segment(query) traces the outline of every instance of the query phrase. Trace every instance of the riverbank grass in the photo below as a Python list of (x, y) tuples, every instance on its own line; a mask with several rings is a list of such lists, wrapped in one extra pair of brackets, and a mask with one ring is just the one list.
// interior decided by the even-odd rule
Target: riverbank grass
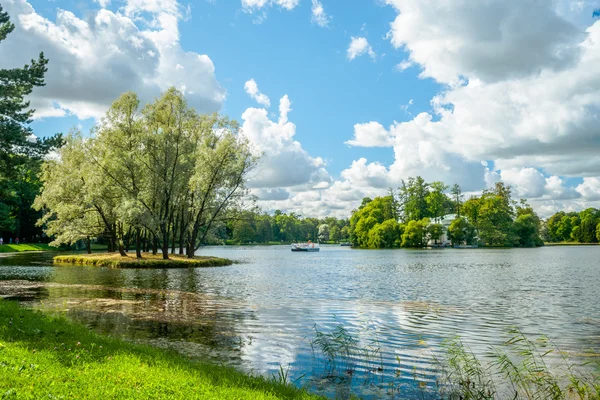
[(1, 398), (92, 399), (200, 399), (314, 399), (318, 398), (290, 385), (266, 378), (249, 376), (228, 367), (192, 361), (177, 354), (146, 346), (135, 345), (113, 338), (97, 335), (84, 326), (70, 322), (62, 317), (55, 317), (36, 311), (26, 309), (11, 301), (0, 300), (0, 388)]
[(52, 247), (46, 244), (9, 244), (3, 243), (5, 244), (0, 245), (0, 253), (26, 252), (29, 251), (58, 251), (59, 249), (55, 247)]
[(118, 253), (97, 253), (95, 254), (83, 254), (61, 255), (53, 258), (54, 263), (59, 264), (83, 265), (116, 268), (186, 268), (224, 266), (233, 264), (231, 260), (223, 258), (204, 256), (195, 256), (193, 259), (183, 255), (169, 255), (169, 259), (164, 260), (161, 254), (142, 253), (142, 259), (137, 259), (134, 253), (128, 253), (127, 256), (122, 256)]

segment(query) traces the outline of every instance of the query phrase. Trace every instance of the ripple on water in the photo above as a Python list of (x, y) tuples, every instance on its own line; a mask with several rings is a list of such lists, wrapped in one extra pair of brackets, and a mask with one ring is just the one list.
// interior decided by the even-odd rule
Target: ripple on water
[[(87, 267), (52, 267), (49, 256), (42, 254), (0, 258), (0, 296), (25, 300), (39, 308), (61, 312), (99, 331), (175, 350), (190, 356), (231, 364), (247, 371), (271, 375), (288, 368), (291, 380), (333, 397), (355, 393), (367, 398), (386, 397), (394, 384), (393, 396), (404, 398), (420, 393), (420, 384), (432, 388), (435, 381), (436, 356), (441, 354), (443, 341), (459, 335), (475, 353), (484, 354), (491, 345), (500, 346), (508, 337), (507, 330), (515, 324), (529, 335), (548, 334), (565, 353), (583, 360), (600, 347), (600, 312), (596, 299), (600, 276), (597, 264), (600, 248), (561, 248), (457, 251), (365, 251), (325, 245), (319, 254), (293, 254), (286, 245), (280, 247), (227, 247), (202, 249), (202, 253), (244, 261), (229, 267), (176, 270), (117, 270)], [(358, 341), (358, 347), (372, 352), (352, 352), (353, 373), (342, 371), (334, 377), (329, 376), (325, 358), (310, 345), (317, 331), (327, 333), (341, 325)]]

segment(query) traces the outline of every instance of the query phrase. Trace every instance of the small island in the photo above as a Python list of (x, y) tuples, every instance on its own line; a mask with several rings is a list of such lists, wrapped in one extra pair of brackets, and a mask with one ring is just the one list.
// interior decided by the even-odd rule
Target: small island
[(184, 255), (175, 255), (171, 254), (168, 259), (163, 259), (162, 254), (142, 253), (142, 258), (137, 258), (133, 255), (122, 256), (118, 253), (105, 253), (103, 254), (80, 254), (55, 256), (53, 260), (55, 264), (66, 264), (83, 265), (116, 268), (189, 268), (206, 267), (225, 266), (230, 265), (234, 262), (228, 259), (209, 256), (197, 256), (190, 258)]

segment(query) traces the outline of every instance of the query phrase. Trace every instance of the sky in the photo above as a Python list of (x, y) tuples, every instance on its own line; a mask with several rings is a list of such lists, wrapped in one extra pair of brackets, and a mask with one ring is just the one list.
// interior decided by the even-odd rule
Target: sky
[(77, 127), (87, 133), (121, 93), (133, 90), (147, 103), (172, 85), (184, 93), (190, 105), (201, 113), (220, 112), (238, 120), (261, 160), (247, 184), (265, 211), (292, 211), (303, 215), (348, 217), (365, 196), (383, 195), (412, 175), (460, 185), (467, 194), (475, 194), (501, 180), (512, 186), (514, 198), (527, 198), (543, 218), (559, 210), (575, 211), (600, 205), (600, 19), (594, 12), (600, 5), (600, 0), (413, 0), (198, 0), (191, 2), (172, 0), (0, 0), (17, 28), (0, 46), (0, 68), (20, 67), (42, 51), (50, 60), (45, 87), (35, 89), (30, 98), (36, 113), (32, 128), (40, 138)]

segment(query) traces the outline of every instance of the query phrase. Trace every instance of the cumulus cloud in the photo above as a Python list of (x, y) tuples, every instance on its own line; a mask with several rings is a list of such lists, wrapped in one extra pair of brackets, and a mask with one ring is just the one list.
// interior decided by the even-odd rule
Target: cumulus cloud
[[(597, 130), (600, 113), (600, 76), (596, 71), (600, 61), (600, 20), (584, 28), (565, 17), (556, 6), (564, 2), (513, 1), (493, 0), (479, 5), (457, 0), (444, 1), (388, 0), (400, 12), (391, 26), (389, 37), (393, 45), (406, 51), (410, 56), (397, 67), (401, 70), (414, 65), (422, 69), (421, 76), (431, 78), (443, 84), (441, 92), (431, 99), (431, 111), (421, 113), (407, 121), (393, 124), (386, 130), (378, 121), (356, 124), (353, 138), (346, 143), (357, 147), (390, 146), (394, 148), (395, 161), (388, 167), (358, 159), (349, 169), (353, 178), (380, 184), (386, 170), (392, 185), (401, 177), (420, 175), (427, 180), (441, 180), (447, 183), (459, 183), (467, 191), (479, 191), (501, 179), (512, 185), (516, 196), (531, 198), (538, 208), (548, 210), (556, 206), (585, 207), (597, 200), (597, 183), (600, 176), (600, 143)], [(584, 177), (584, 182), (575, 188), (566, 186), (563, 177)], [(493, 160), (494, 169), (489, 169), (481, 160)], [(451, 18), (438, 18), (443, 14)]]
[[(216, 79), (214, 65), (208, 56), (182, 50), (179, 41), (178, 21), (182, 17), (181, 8), (175, 0), (128, 0), (120, 11), (114, 11), (104, 8), (93, 12), (83, 20), (70, 11), (58, 10), (54, 21), (41, 17), (26, 0), (14, 0), (2, 3), (16, 25), (15, 30), (0, 47), (0, 68), (13, 67), (26, 63), (42, 49), (50, 60), (45, 87), (37, 88), (31, 97), (32, 106), (37, 110), (36, 117), (58, 117), (72, 114), (82, 119), (102, 116), (110, 104), (123, 92), (129, 90), (136, 91), (143, 101), (149, 101), (172, 85), (183, 91), (191, 105), (201, 112), (213, 112), (219, 110), (225, 98), (225, 92)], [(103, 8), (110, 4), (106, 1), (98, 1)], [(150, 20), (142, 19), (149, 16)]]
[(312, 22), (322, 27), (328, 26), (330, 20), (330, 16), (326, 13), (321, 2), (317, 0), (312, 0), (312, 5), (311, 9), (312, 17)]
[(445, 83), (455, 82), (464, 76), (489, 81), (495, 81), (513, 77), (523, 77), (548, 69), (558, 71), (569, 67), (577, 60), (579, 53), (577, 45), (584, 36), (574, 25), (557, 15), (553, 1), (524, 0), (492, 0), (484, 2), (472, 2), (461, 0), (440, 1), (434, 0), (385, 0), (398, 10), (398, 15), (391, 25), (389, 36), (394, 47), (405, 48), (410, 54), (410, 60), (423, 68), (422, 77), (430, 77)]
[(352, 36), (350, 44), (347, 50), (347, 56), (350, 61), (362, 55), (367, 54), (374, 59), (376, 56), (376, 54), (372, 47), (368, 42), (368, 40), (364, 37), (356, 37)]
[(267, 108), (271, 107), (270, 106), (270, 100), (268, 96), (264, 94), (259, 91), (257, 83), (254, 79), (250, 79), (250, 80), (246, 82), (244, 87), (247, 94), (257, 102)]
[(302, 147), (300, 143), (294, 139), (296, 132), (296, 125), (288, 120), (288, 114), (291, 110), (291, 103), (287, 94), (280, 99), (279, 109), (280, 113), (278, 121), (271, 121), (265, 108), (248, 108), (242, 115), (243, 123), (242, 130), (245, 136), (249, 139), (257, 154), (261, 155), (261, 159), (256, 170), (249, 180), (250, 188), (270, 189), (279, 188), (291, 188), (296, 192), (307, 190), (321, 182), (329, 182), (331, 179), (325, 168), (326, 164), (322, 158), (309, 155)]
[(600, 200), (600, 178), (596, 177), (592, 177), (590, 178), (584, 178), (582, 183), (576, 187), (576, 191), (582, 195), (586, 200), (595, 201)]
[(354, 138), (346, 142), (345, 143), (351, 146), (370, 147), (387, 147), (392, 146), (392, 138), (390, 134), (380, 123), (373, 121), (368, 123), (358, 124), (354, 125)]

